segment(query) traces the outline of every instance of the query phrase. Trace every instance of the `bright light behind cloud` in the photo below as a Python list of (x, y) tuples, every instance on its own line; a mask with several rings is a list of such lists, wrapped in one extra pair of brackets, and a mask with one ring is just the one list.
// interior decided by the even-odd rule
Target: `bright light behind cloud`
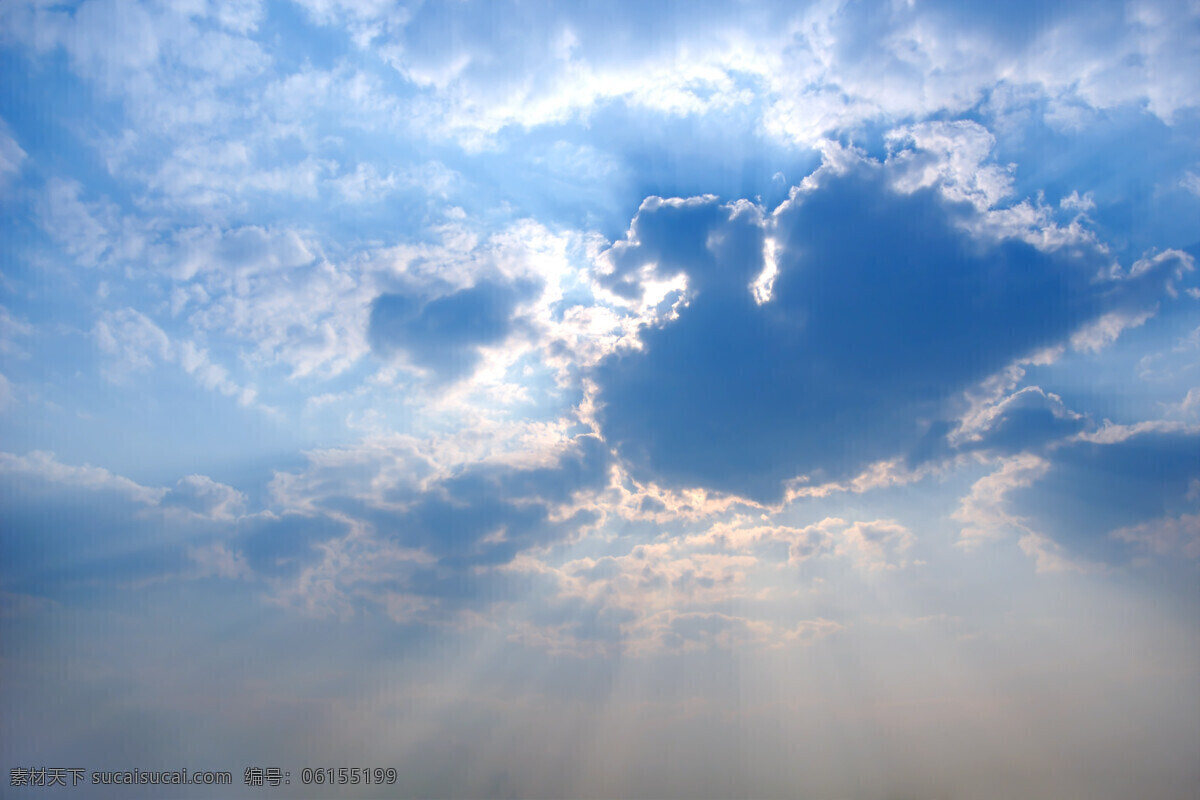
[[(0, 7), (0, 242), (0, 641), (4, 641), (0, 739), (8, 796), (199, 797), (200, 787), (92, 786), (92, 771), (220, 770), (234, 778), (214, 796), (345, 797), (1194, 797), (1200, 785), (1200, 272), (1200, 7), (1184, 2), (1025, 3), (473, 4), (91, 0), (57, 5), (16, 0)], [(20, 787), (43, 770), (83, 768), (87, 787)], [(337, 767), (396, 769), (392, 785), (336, 784)], [(247, 768), (286, 770), (286, 788), (247, 785)], [(335, 784), (305, 785), (304, 768), (334, 768)]]

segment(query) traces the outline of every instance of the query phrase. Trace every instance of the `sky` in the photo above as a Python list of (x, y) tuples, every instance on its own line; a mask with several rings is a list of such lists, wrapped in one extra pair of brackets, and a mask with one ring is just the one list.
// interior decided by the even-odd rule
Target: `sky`
[[(898, 0), (694, 3), (11, 0), (0, 5), (0, 763), (5, 797), (801, 798), (859, 800), (1037, 798), (1194, 798), (1200, 789), (1200, 51), (1200, 3)], [(12, 769), (230, 771), (233, 786), (15, 788)], [(304, 768), (394, 768), (392, 785), (303, 785)], [(283, 769), (287, 786), (246, 786), (246, 768)]]

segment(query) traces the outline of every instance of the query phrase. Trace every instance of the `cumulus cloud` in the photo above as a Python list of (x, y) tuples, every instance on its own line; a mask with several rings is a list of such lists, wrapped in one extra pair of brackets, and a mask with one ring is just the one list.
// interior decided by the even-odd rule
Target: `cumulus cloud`
[[(1001, 17), (981, 9), (950, 9), (939, 3), (880, 3), (815, 3), (803, 7), (705, 8), (683, 16), (668, 8), (629, 7), (600, 20), (587, 9), (563, 7), (538, 15), (519, 6), (501, 5), (485, 20), (452, 7), (404, 12), (383, 3), (349, 11), (324, 2), (311, 14), (323, 23), (344, 25), (358, 46), (375, 48), (425, 97), (416, 106), (428, 130), (453, 135), (469, 147), (487, 146), (506, 127), (530, 128), (589, 118), (615, 103), (665, 116), (713, 115), (748, 109), (762, 130), (783, 140), (811, 144), (832, 133), (869, 123), (968, 111), (995, 90), (1013, 86), (1053, 105), (1066, 125), (1070, 108), (1082, 113), (1140, 103), (1167, 121), (1197, 103), (1195, 88), (1184, 79), (1162, 79), (1183, 64), (1195, 64), (1195, 24), (1195, 11), (1170, 3), (1104, 3), (1086, 15), (1069, 4), (1051, 4)], [(520, 58), (506, 58), (508, 42), (519, 34), (523, 45)]]
[(215, 273), (214, 279), (242, 284), (256, 277), (293, 269), (312, 263), (314, 255), (298, 233), (292, 229), (269, 230), (256, 226), (246, 226), (225, 230), (210, 228), (179, 229), (174, 235), (176, 250), (171, 257), (173, 272), (179, 281), (189, 281), (197, 276)]
[(366, 312), (374, 286), (358, 264), (335, 264), (313, 252), (313, 245), (293, 229), (267, 230), (252, 226), (226, 230), (196, 229), (179, 231), (162, 259), (173, 267), (176, 279), (172, 292), (172, 315), (182, 317), (197, 332), (228, 344), (241, 345), (250, 363), (259, 368), (281, 363), (290, 367), (293, 378), (313, 375), (334, 376), (347, 370), (368, 352)]

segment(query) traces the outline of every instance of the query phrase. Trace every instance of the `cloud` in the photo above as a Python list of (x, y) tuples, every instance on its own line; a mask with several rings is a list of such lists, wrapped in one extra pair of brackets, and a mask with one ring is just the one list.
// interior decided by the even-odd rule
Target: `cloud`
[(125, 496), (141, 505), (154, 505), (161, 501), (166, 490), (146, 487), (103, 468), (88, 466), (74, 466), (60, 463), (52, 452), (35, 451), (21, 457), (11, 453), (0, 453), (0, 471), (11, 476), (34, 478), (69, 487), (75, 487), (93, 491), (111, 491)]
[(1008, 509), (1009, 493), (1017, 489), (1030, 486), (1050, 468), (1046, 461), (1032, 454), (1021, 454), (1002, 461), (999, 469), (975, 482), (967, 496), (963, 498), (952, 517), (964, 525), (960, 532), (960, 544), (970, 547), (976, 546), (984, 541), (1003, 537), (1015, 530), (1029, 531), (1025, 522)]
[[(581, 436), (571, 443), (549, 467), (514, 467), (488, 464), (468, 465), (460, 473), (440, 479), (395, 512), (386, 512), (374, 518), (393, 522), (383, 528), (384, 535), (408, 546), (421, 547), (438, 556), (460, 564), (505, 563), (527, 548), (544, 546), (577, 533), (580, 528), (596, 521), (594, 512), (570, 509), (571, 498), (578, 492), (601, 489), (607, 484), (609, 455), (597, 437)], [(406, 493), (400, 486), (394, 500), (402, 501)], [(345, 505), (335, 501), (334, 508)]]
[(916, 540), (913, 534), (904, 526), (893, 520), (879, 520), (871, 522), (857, 522), (841, 533), (841, 541), (838, 546), (838, 552), (854, 558), (871, 570), (886, 569), (894, 569), (907, 564), (904, 556)]
[(219, 0), (212, 4), (214, 15), (224, 28), (240, 33), (248, 33), (256, 30), (266, 13), (261, 0)]
[(702, 548), (715, 547), (730, 553), (753, 554), (762, 561), (798, 565), (813, 559), (845, 558), (863, 570), (897, 569), (908, 565), (907, 554), (917, 539), (907, 527), (894, 520), (882, 519), (849, 522), (839, 517), (827, 517), (818, 522), (802, 527), (779, 524), (762, 524), (737, 516), (732, 522), (712, 522), (703, 533), (687, 537), (685, 541), (688, 547)]
[(1200, 433), (1180, 424), (1148, 423), (1132, 427), (1110, 426), (1071, 436), (1039, 455), (1025, 453), (1004, 458), (998, 470), (976, 482), (953, 516), (962, 524), (960, 543), (974, 546), (988, 539), (1000, 539), (1019, 533), (1018, 545), (1037, 563), (1039, 572), (1092, 571), (1127, 563), (1131, 555), (1163, 555), (1177, 553), (1193, 557), (1194, 507), (1200, 483)]
[(368, 335), (374, 349), (384, 357), (402, 351), (418, 366), (431, 372), (441, 381), (453, 380), (470, 374), (480, 359), (479, 347), (501, 344), (514, 329), (516, 306), (533, 298), (540, 287), (529, 281), (505, 285), (485, 281), (474, 286), (434, 298), (423, 298), (418, 295), (390, 293), (382, 294), (372, 303)]
[[(997, 16), (986, 9), (882, 1), (730, 9), (706, 4), (685, 14), (668, 7), (630, 6), (600, 18), (589, 8), (563, 6), (544, 13), (505, 3), (484, 19), (453, 6), (402, 11), (385, 3), (350, 10), (331, 3), (309, 3), (314, 18), (325, 24), (342, 24), (356, 46), (381, 54), (420, 95), (413, 108), (430, 134), (454, 137), (467, 148), (494, 146), (502, 130), (587, 121), (615, 105), (651, 113), (655, 118), (751, 116), (760, 130), (782, 141), (811, 145), (836, 132), (919, 117), (968, 112), (995, 91), (1017, 89), (1052, 105), (1064, 125), (1075, 115), (1127, 106), (1142, 107), (1170, 122), (1199, 102), (1194, 86), (1183, 77), (1196, 62), (1195, 10), (1173, 3), (1100, 3), (1086, 13), (1069, 4), (1050, 4)], [(508, 54), (517, 36), (521, 42), (520, 55)]]
[(1067, 409), (1058, 395), (1046, 392), (1039, 387), (1027, 386), (995, 403), (975, 410), (951, 435), (955, 448), (962, 451), (991, 450), (1003, 455), (1039, 450), (1043, 446), (1063, 440), (1088, 428), (1088, 422), (1084, 416)]
[(180, 366), (202, 386), (209, 391), (215, 391), (227, 397), (235, 397), (240, 405), (247, 406), (253, 405), (258, 392), (252, 387), (243, 387), (231, 379), (227, 369), (211, 361), (207, 351), (196, 346), (193, 342), (185, 341), (180, 346), (178, 356)]
[(96, 74), (114, 83), (127, 70), (143, 69), (157, 60), (159, 55), (159, 42), (151, 17), (140, 3), (130, 0), (95, 0), (81, 6), (63, 33), (64, 42), (81, 72)]
[(1145, 552), (1160, 557), (1168, 557), (1179, 554), (1192, 559), (1200, 559), (1200, 514), (1183, 514), (1176, 517), (1163, 517), (1135, 525), (1117, 529), (1108, 534), (1114, 539), (1131, 544)]
[[(881, 164), (834, 147), (823, 166), (770, 215), (745, 201), (724, 205), (711, 197), (644, 202), (626, 237), (600, 258), (597, 280), (631, 296), (648, 280), (686, 279), (677, 317), (641, 329), (640, 347), (610, 356), (595, 369), (599, 428), (637, 477), (672, 487), (698, 486), (769, 501), (782, 497), (784, 482), (801, 475), (816, 483), (852, 477), (872, 463), (904, 455), (918, 447), (930, 424), (950, 418), (962, 393), (1016, 362), (1035, 359), (1091, 326), (1119, 316), (1115, 331), (1149, 315), (1192, 266), (1190, 256), (1174, 250), (1139, 262), (1129, 273), (1111, 274), (1111, 256), (1085, 238), (1066, 246), (981, 224), (989, 215), (1006, 210), (987, 207), (1001, 193), (979, 189), (981, 200), (968, 202), (953, 159), (922, 189), (907, 183), (915, 161), (900, 154)], [(777, 270), (768, 303), (757, 303), (750, 285), (764, 268), (764, 241), (770, 240)], [(1004, 436), (1015, 437), (1020, 423), (1012, 419)], [(949, 148), (932, 152), (945, 160)]]
[(0, 306), (0, 353), (11, 358), (24, 359), (28, 358), (29, 354), (18, 340), (28, 341), (34, 331), (33, 326), (26, 321), (15, 316), (5, 306)]
[(201, 517), (228, 521), (235, 519), (245, 513), (246, 495), (232, 487), (217, 482), (206, 476), (200, 475), (189, 475), (179, 480), (176, 485), (163, 496), (162, 505), (168, 508), (179, 508)]
[(13, 137), (5, 121), (0, 118), (0, 187), (20, 172), (27, 155)]
[(105, 312), (97, 322), (92, 332), (99, 348), (109, 359), (101, 370), (109, 380), (118, 383), (126, 383), (134, 373), (148, 371), (162, 363), (176, 363), (205, 389), (236, 399), (241, 406), (253, 406), (258, 392), (252, 387), (242, 386), (231, 378), (227, 369), (211, 360), (207, 351), (188, 339), (176, 344), (154, 321), (135, 309), (125, 308), (114, 311)]
[(248, 365), (261, 369), (279, 362), (290, 366), (292, 377), (335, 376), (351, 368), (368, 350), (366, 334), (368, 304), (376, 289), (360, 263), (334, 263), (322, 256), (313, 241), (298, 230), (247, 226), (227, 229), (194, 228), (178, 230), (159, 258), (173, 270), (172, 316), (182, 316), (198, 335), (241, 346)]
[(890, 151), (896, 151), (890, 162), (894, 175), (893, 184), (898, 191), (907, 192), (931, 186), (940, 186), (944, 195), (951, 201), (972, 203), (980, 212), (995, 207), (1013, 192), (1013, 165), (986, 164), (995, 146), (995, 138), (989, 131), (976, 123), (968, 121), (951, 122), (927, 122), (890, 130), (885, 138)]
[(94, 267), (113, 244), (107, 227), (96, 219), (93, 213), (99, 209), (90, 208), (78, 197), (84, 188), (78, 182), (53, 177), (47, 183), (39, 207), (39, 218), (44, 230), (62, 243), (67, 253), (84, 265)]
[(1040, 574), (1051, 573), (1090, 573), (1102, 571), (1101, 565), (1073, 559), (1068, 555), (1066, 549), (1054, 541), (1040, 534), (1033, 532), (1027, 532), (1018, 539), (1018, 546), (1026, 555), (1034, 560), (1036, 572)]
[(254, 575), (242, 554), (230, 550), (224, 543), (215, 542), (208, 545), (189, 549), (188, 553), (196, 565), (198, 578), (214, 577), (229, 579), (252, 579)]
[(111, 312), (106, 312), (96, 324), (93, 333), (100, 350), (113, 359), (108, 375), (117, 381), (132, 372), (148, 370), (158, 362), (171, 360), (173, 352), (171, 342), (166, 333), (149, 318), (132, 308), (126, 308)]
[(312, 263), (315, 256), (297, 232), (289, 229), (270, 230), (255, 226), (245, 226), (226, 230), (197, 228), (179, 230), (173, 235), (179, 251), (172, 258), (173, 272), (178, 280), (186, 281), (212, 272), (215, 279), (232, 282), (246, 282), (253, 277), (296, 268)]
[(765, 640), (771, 631), (767, 625), (742, 618), (711, 612), (689, 612), (671, 615), (662, 623), (660, 634), (663, 643), (667, 648), (684, 649), (720, 647), (724, 649), (730, 649)]
[(1130, 554), (1115, 542), (1147, 544), (1173, 528), (1182, 535), (1188, 515), (1194, 513), (1194, 481), (1200, 477), (1200, 434), (1186, 427), (1145, 426), (1140, 430), (1116, 434), (1102, 429), (1092, 436), (1083, 436), (1050, 452), (1043, 476), (1009, 495), (1009, 506), (1029, 520), (1030, 529), (1052, 539), (1074, 556), (1104, 563), (1122, 563)]
[(4, 486), (2, 501), (7, 533), (3, 543), (6, 584), (29, 594), (74, 603), (79, 591), (96, 592), (135, 590), (149, 585), (213, 577), (254, 579), (243, 552), (230, 543), (243, 523), (253, 529), (256, 517), (245, 515), (246, 498), (241, 492), (202, 475), (188, 475), (169, 488), (147, 486), (100, 467), (64, 464), (51, 452), (35, 451), (22, 456), (0, 452), (0, 473)]
[(584, 435), (559, 443), (534, 461), (482, 462), (437, 467), (408, 443), (383, 448), (369, 447), (312, 453), (306, 471), (277, 474), (271, 487), (278, 518), (256, 522), (243, 543), (251, 564), (274, 575), (272, 595), (277, 602), (320, 616), (353, 614), (358, 606), (386, 607), (391, 596), (418, 598), (429, 613), (412, 622), (435, 624), (529, 590), (516, 572), (498, 569), (522, 555), (569, 541), (600, 521), (600, 515), (579, 500), (605, 489), (609, 479), (609, 454), (597, 437)]
[(1200, 175), (1193, 171), (1188, 170), (1180, 180), (1180, 185), (1188, 191), (1200, 197)]

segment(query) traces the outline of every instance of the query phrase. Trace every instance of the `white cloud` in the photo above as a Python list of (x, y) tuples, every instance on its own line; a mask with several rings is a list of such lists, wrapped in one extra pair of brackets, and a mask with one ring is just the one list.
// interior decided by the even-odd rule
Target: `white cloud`
[(215, 577), (229, 579), (250, 580), (255, 576), (242, 554), (230, 550), (224, 542), (214, 542), (207, 545), (189, 548), (188, 554), (197, 567), (195, 578)]
[(1180, 185), (1185, 189), (1200, 197), (1200, 174), (1189, 170), (1185, 172), (1183, 178), (1180, 179)]
[(1064, 209), (1085, 213), (1095, 209), (1096, 205), (1091, 192), (1086, 193), (1082, 198), (1077, 190), (1073, 190), (1069, 196), (1063, 197), (1060, 201), (1060, 207)]
[(137, 0), (95, 0), (82, 5), (72, 17), (61, 17), (57, 20), (62, 26), (62, 40), (81, 73), (95, 75), (115, 85), (125, 72), (144, 69), (155, 62), (159, 55), (159, 39), (150, 15)]
[(1141, 103), (1168, 122), (1200, 99), (1179, 66), (1196, 64), (1194, 27), (1180, 20), (1177, 6), (1149, 4), (1131, 5), (1126, 19), (1108, 13), (1068, 15), (1026, 37), (1010, 37), (969, 15), (953, 18), (915, 4), (883, 3), (863, 7), (829, 2), (781, 13), (758, 11), (693, 27), (688, 19), (672, 18), (654, 47), (630, 47), (642, 33), (633, 14), (583, 38), (576, 33), (589, 25), (565, 10), (532, 21), (515, 18), (507, 24), (532, 26), (536, 36), (525, 36), (521, 70), (503, 62), (503, 30), (483, 31), (451, 11), (438, 31), (402, 23), (383, 34), (384, 13), (373, 14), (381, 48), (400, 73), (429, 96), (424, 117), (431, 131), (456, 135), (467, 147), (487, 146), (491, 135), (507, 126), (531, 127), (587, 118), (596, 110), (614, 102), (664, 115), (723, 114), (740, 107), (752, 109), (766, 133), (808, 146), (837, 131), (852, 129), (863, 123), (967, 111), (996, 87), (1016, 87), (1047, 99), (1058, 114), (1072, 103), (1086, 110)]
[(1072, 334), (1071, 343), (1073, 349), (1090, 352), (1096, 352), (1115, 342), (1125, 330), (1140, 327), (1157, 313), (1157, 307), (1141, 311), (1116, 311), (1105, 314), (1090, 324)]
[(784, 633), (785, 639), (807, 645), (812, 644), (819, 640), (845, 630), (845, 626), (837, 622), (822, 618), (802, 621)]
[(296, 267), (311, 263), (314, 259), (313, 252), (294, 229), (269, 230), (254, 225), (226, 230), (207, 228), (182, 229), (173, 235), (179, 252), (175, 259), (174, 270), (177, 280), (188, 281), (200, 273), (212, 273), (211, 280), (220, 289), (240, 288), (257, 275)]
[(229, 30), (243, 34), (255, 31), (265, 15), (265, 11), (261, 0), (213, 0), (211, 6), (215, 16), (222, 26)]
[(1013, 490), (1030, 486), (1050, 469), (1050, 462), (1031, 454), (1021, 454), (1001, 461), (999, 469), (975, 482), (952, 516), (964, 526), (960, 532), (959, 544), (966, 547), (974, 547), (986, 541), (1004, 537), (1016, 530), (1035, 537), (1029, 540), (1031, 548), (1045, 538), (1028, 529), (1024, 520), (1007, 511), (1007, 494)]
[(27, 155), (14, 138), (4, 120), (0, 118), (0, 186), (3, 186), (6, 181), (20, 172)]
[(304, 470), (297, 472), (276, 472), (270, 484), (272, 503), (284, 509), (307, 514), (318, 513), (315, 504), (328, 497), (344, 496), (364, 500), (375, 506), (385, 507), (389, 505), (385, 497), (388, 490), (416, 489), (439, 473), (438, 464), (424, 452), (423, 443), (411, 436), (393, 434), (389, 436), (366, 438), (353, 447), (314, 450), (306, 453), (308, 464)]
[(949, 201), (970, 203), (978, 213), (960, 223), (977, 235), (1000, 239), (1018, 239), (1046, 251), (1085, 245), (1104, 252), (1105, 248), (1086, 224), (1087, 219), (1083, 212), (1095, 206), (1089, 198), (1080, 198), (1076, 192), (1060, 201), (1061, 209), (1081, 212), (1063, 227), (1055, 218), (1055, 212), (1041, 196), (1005, 206), (1000, 204), (1013, 193), (1014, 163), (1003, 167), (990, 163), (996, 142), (994, 135), (975, 121), (939, 122), (920, 123), (890, 130), (885, 137), (890, 152), (885, 162), (893, 188), (904, 193), (936, 186)]
[(340, 518), (349, 528), (350, 534), (313, 545), (319, 556), (316, 562), (303, 568), (296, 577), (271, 579), (267, 582), (272, 589), (266, 601), (287, 608), (291, 608), (318, 619), (334, 617), (344, 620), (355, 616), (357, 607), (365, 601), (374, 605), (386, 605), (392, 593), (386, 587), (393, 586), (415, 567), (430, 565), (435, 561), (421, 551), (388, 544), (370, 535), (370, 529), (360, 522), (347, 518)]
[(399, 31), (409, 19), (410, 13), (409, 9), (392, 0), (298, 0), (298, 4), (303, 7), (313, 21), (323, 25), (342, 25), (347, 29), (356, 45), (363, 48), (371, 46), (374, 41), (385, 34)]
[(83, 187), (77, 182), (52, 177), (47, 183), (39, 207), (39, 217), (43, 228), (62, 243), (67, 253), (86, 266), (94, 266), (98, 264), (102, 255), (112, 246), (109, 230), (92, 215), (97, 209), (82, 202), (79, 197)]
[[(972, 408), (960, 419), (958, 428), (948, 437), (951, 444), (958, 447), (982, 440), (986, 432), (1008, 413), (1022, 409), (1043, 409), (1051, 413), (1056, 420), (1082, 421), (1084, 416), (1066, 408), (1060, 396), (1036, 386), (1027, 386), (1009, 395), (999, 394), (989, 396), (982, 394), (972, 398)], [(1006, 374), (1002, 373), (999, 381), (993, 381), (992, 386), (1003, 385), (1007, 379), (1015, 381), (1025, 372), (1019, 368), (1014, 368)]]
[(257, 394), (255, 389), (240, 386), (230, 378), (228, 371), (222, 366), (211, 361), (206, 350), (198, 347), (191, 341), (181, 342), (178, 356), (180, 365), (186, 372), (194, 377), (201, 386), (210, 391), (216, 391), (227, 397), (236, 397), (239, 403), (244, 406), (252, 405)]
[[(1178, 553), (1187, 558), (1200, 559), (1200, 514), (1183, 514), (1176, 517), (1162, 517), (1143, 523), (1114, 530), (1109, 534), (1110, 538), (1131, 544), (1149, 554), (1162, 557), (1170, 557)], [(1193, 486), (1200, 486), (1200, 482), (1193, 481)]]
[(33, 335), (33, 327), (26, 321), (15, 317), (5, 306), (0, 306), (0, 354), (10, 357), (21, 358), (27, 358), (28, 354), (22, 345), (18, 343), (17, 339), (25, 339)]
[(193, 229), (177, 234), (178, 256), (173, 265), (181, 292), (173, 297), (173, 315), (187, 311), (187, 321), (197, 333), (242, 345), (252, 367), (263, 367), (278, 363), (289, 365), (295, 378), (313, 375), (334, 376), (346, 370), (368, 351), (366, 336), (367, 308), (376, 293), (372, 281), (355, 262), (340, 267), (319, 256), (312, 241), (291, 229), (275, 230), (246, 227), (231, 230)]
[(904, 526), (892, 520), (878, 520), (870, 522), (857, 522), (841, 532), (837, 552), (851, 557), (870, 570), (895, 569), (907, 565), (905, 554), (912, 546), (915, 541), (913, 534)]
[(206, 476), (193, 474), (180, 479), (176, 484), (163, 498), (164, 507), (177, 508), (198, 516), (214, 520), (231, 521), (244, 514), (246, 507), (246, 496), (241, 492), (227, 485), (217, 482)]
[(353, 172), (346, 173), (332, 181), (337, 190), (347, 202), (356, 203), (376, 202), (394, 191), (401, 183), (403, 177), (394, 172), (383, 175), (379, 174), (375, 167), (368, 163), (359, 163)]
[(93, 491), (113, 491), (125, 495), (134, 501), (146, 505), (157, 505), (167, 493), (166, 489), (146, 487), (101, 467), (67, 465), (58, 461), (53, 453), (44, 451), (34, 451), (22, 456), (0, 451), (0, 473), (38, 478), (67, 486), (83, 488)]
[(1200, 421), (1200, 387), (1193, 387), (1188, 390), (1183, 399), (1176, 403), (1160, 403), (1164, 408), (1164, 417)]
[(253, 406), (257, 391), (252, 387), (245, 387), (234, 381), (225, 367), (212, 362), (206, 349), (189, 340), (174, 342), (160, 327), (144, 314), (132, 308), (125, 308), (115, 311), (104, 312), (92, 331), (99, 349), (110, 358), (101, 369), (106, 377), (117, 383), (125, 382), (134, 372), (145, 372), (163, 363), (176, 363), (206, 389), (238, 400), (241, 405)]
[(1102, 566), (1070, 557), (1062, 546), (1042, 535), (1034, 532), (1027, 532), (1018, 538), (1018, 546), (1026, 555), (1034, 560), (1036, 572), (1040, 574), (1055, 573), (1095, 573), (1103, 570)]
[(1027, 79), (1040, 83), (1055, 97), (1074, 95), (1093, 108), (1111, 108), (1121, 104), (1144, 102), (1149, 111), (1170, 123), (1182, 109), (1196, 107), (1198, 98), (1195, 82), (1185, 77), (1200, 70), (1195, 21), (1200, 9), (1167, 0), (1163, 2), (1138, 2), (1123, 4), (1124, 20), (1109, 14), (1065, 20), (1039, 35), (1038, 57), (1030, 60), (1022, 70)]
[(888, 132), (885, 138), (892, 153), (887, 160), (893, 171), (893, 186), (899, 191), (910, 193), (916, 189), (939, 185), (948, 199), (970, 203), (981, 212), (993, 207), (1012, 193), (1014, 165), (1002, 166), (984, 163), (990, 159), (995, 143), (995, 137), (983, 126), (971, 121), (929, 122), (898, 128)]
[(95, 326), (93, 334), (101, 351), (113, 359), (105, 369), (108, 378), (118, 381), (123, 380), (129, 373), (148, 370), (159, 362), (170, 361), (173, 357), (173, 349), (169, 338), (163, 330), (145, 315), (132, 308), (126, 308), (121, 310), (105, 312)]

